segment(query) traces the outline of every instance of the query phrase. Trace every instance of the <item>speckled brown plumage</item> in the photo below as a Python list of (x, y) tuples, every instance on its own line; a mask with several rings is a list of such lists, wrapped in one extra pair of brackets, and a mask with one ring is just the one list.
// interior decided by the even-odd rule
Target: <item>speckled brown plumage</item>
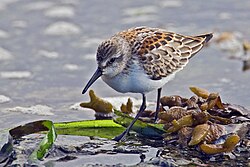
[(134, 28), (123, 31), (114, 36), (120, 36), (127, 40), (132, 49), (132, 55), (138, 55), (139, 61), (146, 73), (150, 78), (154, 80), (158, 80), (171, 74), (183, 68), (187, 64), (189, 59), (199, 51), (204, 45), (208, 41), (212, 38), (212, 33), (196, 36), (186, 36), (178, 34), (172, 32), (168, 32), (164, 30), (155, 28), (140, 27), (138, 28)]

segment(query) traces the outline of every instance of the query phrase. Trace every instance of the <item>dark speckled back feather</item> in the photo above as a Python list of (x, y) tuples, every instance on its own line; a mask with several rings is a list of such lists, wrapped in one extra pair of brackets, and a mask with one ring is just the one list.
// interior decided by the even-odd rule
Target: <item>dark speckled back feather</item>
[(205, 34), (196, 36), (186, 36), (178, 34), (172, 32), (168, 32), (164, 30), (155, 28), (140, 27), (138, 28), (131, 29), (122, 32), (118, 34), (126, 39), (133, 48), (132, 54), (138, 56), (140, 63), (148, 76), (153, 80), (157, 80), (161, 79), (182, 69), (187, 64), (189, 59), (199, 52), (204, 45), (206, 43), (213, 37), (212, 33)]

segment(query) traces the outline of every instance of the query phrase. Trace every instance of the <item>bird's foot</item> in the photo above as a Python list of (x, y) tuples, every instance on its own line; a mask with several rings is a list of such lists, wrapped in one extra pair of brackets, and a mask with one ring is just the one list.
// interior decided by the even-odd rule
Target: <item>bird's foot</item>
[(127, 131), (126, 129), (124, 132), (123, 132), (119, 135), (113, 138), (112, 140), (119, 142), (120, 141), (125, 141), (126, 136), (128, 132)]

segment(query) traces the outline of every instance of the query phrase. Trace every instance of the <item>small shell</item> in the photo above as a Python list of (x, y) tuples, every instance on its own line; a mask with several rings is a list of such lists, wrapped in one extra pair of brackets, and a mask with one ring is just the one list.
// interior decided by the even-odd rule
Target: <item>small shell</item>
[(166, 132), (169, 133), (177, 132), (179, 130), (184, 127), (191, 126), (193, 125), (193, 120), (192, 115), (188, 115), (184, 116), (178, 120), (173, 120), (172, 122), (172, 126), (167, 129)]
[(239, 143), (240, 139), (240, 137), (236, 134), (234, 134), (228, 137), (223, 145), (224, 149), (225, 148), (227, 149), (224, 151), (228, 152), (231, 152), (234, 148), (237, 143)]
[(207, 98), (206, 102), (205, 102), (200, 105), (200, 109), (203, 111), (207, 110), (211, 110), (212, 108), (216, 107), (220, 109), (225, 109), (225, 108), (218, 93), (210, 93), (208, 97)]
[(207, 110), (211, 109), (216, 106), (217, 107), (220, 109), (225, 109), (225, 108), (222, 103), (221, 98), (220, 99), (219, 93), (210, 93), (210, 94), (207, 100), (208, 104)]
[(210, 93), (207, 99), (209, 100), (213, 100), (218, 98), (219, 94), (220, 93)]
[(197, 145), (199, 143), (203, 140), (204, 140), (207, 135), (210, 128), (210, 125), (208, 124), (200, 124), (202, 125), (197, 125), (194, 129), (192, 133), (192, 136), (190, 142), (187, 144), (190, 146)]
[(204, 112), (195, 112), (192, 114), (193, 118), (193, 124), (196, 125), (203, 124), (207, 122), (210, 118), (210, 114), (206, 113), (208, 112), (202, 111)]
[(185, 103), (187, 107), (187, 109), (194, 109), (199, 108), (197, 103), (198, 101), (198, 97), (196, 96), (192, 96), (192, 97), (185, 102)]
[(183, 117), (183, 116), (192, 114), (195, 111), (187, 111), (185, 108), (181, 107), (173, 107), (168, 110), (164, 112), (160, 112), (158, 116), (161, 119), (167, 122), (170, 122), (174, 120), (175, 119), (177, 120)]
[(223, 104), (220, 96), (219, 95), (216, 103), (216, 106), (220, 109), (225, 109), (225, 106)]
[(230, 136), (229, 136), (223, 144), (207, 144), (205, 143), (200, 145), (200, 148), (204, 153), (209, 154), (216, 154), (226, 152), (231, 152), (239, 142), (240, 141), (240, 137), (238, 135), (234, 134)]
[(208, 104), (208, 106), (207, 110), (210, 110), (211, 109), (216, 105), (219, 94), (217, 93), (210, 93), (207, 100)]
[(95, 110), (95, 112), (99, 113), (108, 114), (112, 112), (113, 112), (113, 108), (112, 104), (96, 96), (93, 90), (90, 90), (89, 93), (90, 98), (90, 102), (86, 102), (80, 103), (80, 106), (84, 108), (89, 108)]
[(217, 139), (221, 136), (225, 134), (226, 132), (225, 127), (218, 124), (212, 123), (211, 122), (209, 130), (204, 140), (205, 141), (208, 143), (211, 143)]
[(222, 144), (217, 145), (213, 144), (208, 144), (204, 143), (200, 145), (200, 148), (204, 153), (209, 154), (216, 154), (224, 152), (224, 149)]
[(193, 134), (192, 132), (192, 137), (189, 143), (190, 146), (195, 145), (196, 145), (202, 141), (207, 141), (205, 142), (210, 143), (214, 141), (220, 137), (221, 135), (225, 134), (225, 130), (224, 127), (217, 124), (209, 123), (210, 124), (206, 123), (205, 124), (197, 125), (194, 129)]
[(132, 109), (133, 107), (133, 103), (129, 97), (126, 105), (124, 104), (122, 104), (120, 108), (123, 113), (129, 114), (133, 113)]
[(181, 96), (174, 95), (172, 96), (165, 96), (160, 99), (160, 104), (161, 102), (162, 106), (168, 106), (170, 108), (174, 106), (182, 106), (185, 100), (186, 101), (187, 99), (181, 97)]
[(204, 104), (203, 102), (200, 106), (200, 110), (202, 111), (204, 111), (208, 110), (208, 103), (206, 101)]
[(210, 93), (206, 90), (201, 88), (195, 87), (190, 87), (190, 90), (199, 97), (201, 97), (205, 99), (207, 99)]

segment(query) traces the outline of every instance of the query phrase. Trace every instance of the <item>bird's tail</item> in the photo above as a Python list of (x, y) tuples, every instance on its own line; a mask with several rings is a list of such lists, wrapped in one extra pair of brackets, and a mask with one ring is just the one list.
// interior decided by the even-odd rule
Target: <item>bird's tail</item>
[(189, 60), (191, 58), (202, 49), (205, 44), (213, 37), (213, 34), (211, 33), (207, 33), (205, 34), (194, 36), (194, 39), (198, 39), (199, 42), (198, 45), (194, 45), (194, 46), (190, 48), (192, 48), (192, 52), (190, 58), (189, 56)]
[(204, 34), (196, 36), (197, 37), (205, 38), (204, 43), (206, 43), (213, 37), (213, 33), (206, 33), (208, 34)]

